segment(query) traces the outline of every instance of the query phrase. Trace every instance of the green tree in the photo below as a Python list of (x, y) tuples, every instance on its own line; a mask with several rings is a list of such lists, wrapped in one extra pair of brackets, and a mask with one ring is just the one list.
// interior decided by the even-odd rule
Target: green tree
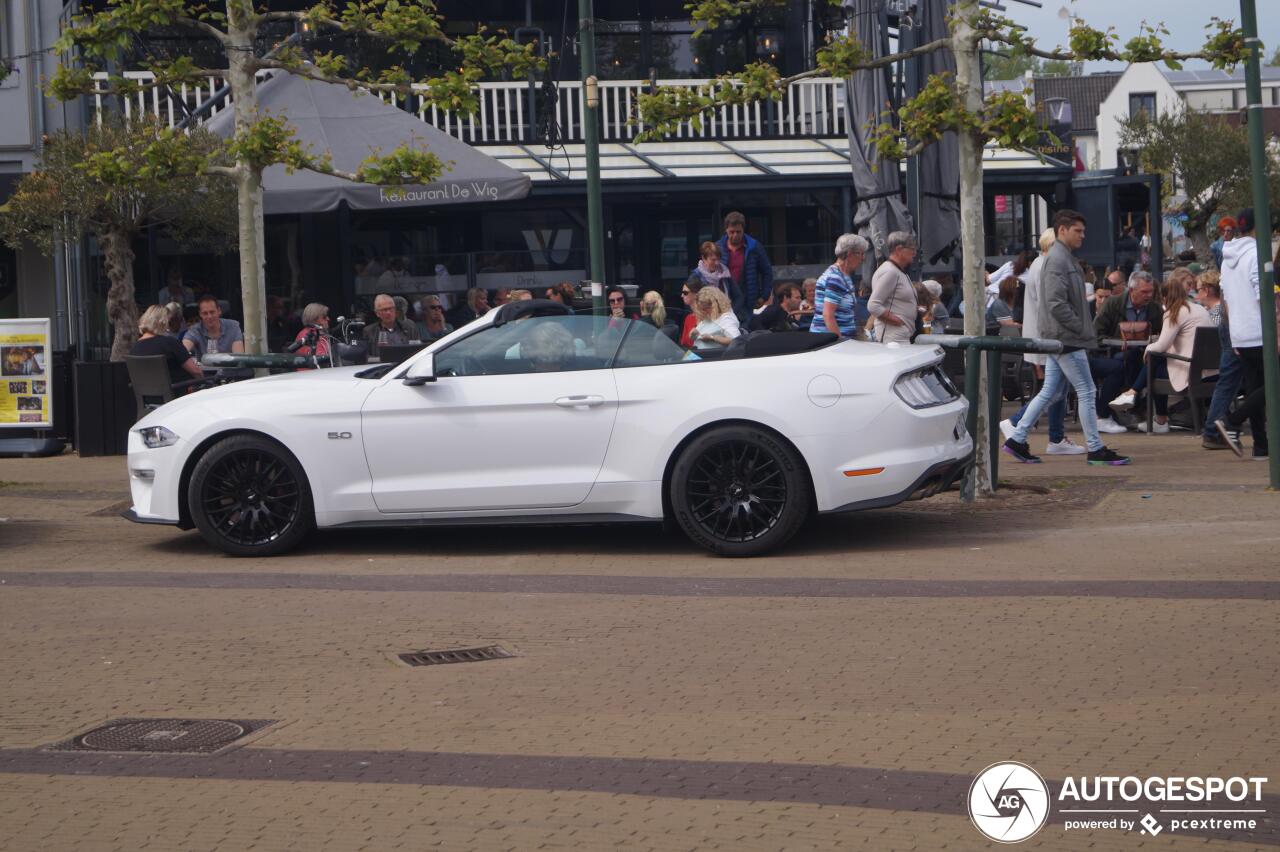
[(1280, 66), (1280, 46), (1277, 46), (1266, 63), (1269, 66)]
[(117, 119), (90, 126), (83, 134), (59, 132), (48, 139), (35, 170), (22, 178), (0, 216), (0, 238), (12, 248), (29, 241), (48, 254), (59, 241), (77, 241), (87, 233), (97, 238), (110, 284), (107, 296), (108, 318), (113, 327), (112, 360), (122, 360), (137, 337), (133, 240), (147, 228), (162, 227), (180, 244), (222, 249), (230, 245), (236, 230), (234, 185), (224, 177), (212, 174), (208, 164), (216, 163), (224, 144), (207, 132), (177, 133), (147, 120), (122, 121)]
[[(1187, 216), (1186, 230), (1201, 261), (1209, 258), (1210, 228), (1219, 216), (1252, 204), (1250, 189), (1251, 162), (1248, 136), (1245, 127), (1233, 127), (1221, 116), (1198, 112), (1184, 107), (1153, 118), (1142, 113), (1122, 123), (1121, 144), (1136, 150), (1143, 170), (1162, 174), (1162, 191), (1166, 202), (1176, 201), (1176, 209)], [(1272, 179), (1276, 170), (1272, 163)]]
[(1028, 70), (1035, 76), (1080, 76), (1082, 72), (1082, 64), (1063, 60), (1045, 60), (1038, 57), (1022, 53), (1004, 52), (990, 52), (983, 55), (983, 75), (985, 80), (1009, 80), (1023, 77)]
[[(881, 157), (894, 160), (909, 157), (953, 131), (957, 137), (964, 295), (968, 305), (984, 303), (982, 150), (987, 141), (1034, 152), (1042, 137), (1043, 122), (1018, 93), (1000, 92), (984, 100), (979, 50), (984, 43), (1001, 45), (1013, 54), (1069, 63), (1089, 61), (1162, 62), (1174, 69), (1188, 58), (1204, 58), (1219, 68), (1236, 65), (1249, 54), (1242, 31), (1227, 20), (1210, 19), (1207, 40), (1199, 52), (1182, 53), (1165, 50), (1161, 40), (1168, 32), (1162, 25), (1144, 26), (1121, 47), (1113, 30), (1100, 31), (1079, 21), (1071, 28), (1068, 48), (1039, 49), (1025, 28), (982, 7), (979, 0), (957, 0), (951, 11), (950, 35), (907, 51), (871, 60), (857, 40), (839, 35), (816, 53), (817, 67), (785, 79), (768, 63), (750, 63), (740, 73), (718, 77), (699, 90), (669, 88), (639, 96), (637, 108), (645, 129), (640, 138), (661, 138), (687, 122), (697, 129), (705, 115), (722, 106), (762, 100), (780, 101), (792, 81), (821, 76), (846, 77), (940, 49), (952, 49), (957, 62), (956, 75), (931, 75), (919, 93), (882, 121), (872, 134)], [(694, 19), (707, 27), (757, 11), (763, 6), (779, 6), (785, 0), (701, 0), (688, 5)], [(976, 482), (979, 493), (991, 492), (990, 460), (985, 440), (975, 445)], [(983, 334), (982, 311), (968, 311), (965, 318), (965, 334)], [(987, 434), (985, 388), (983, 381), (977, 406), (978, 434)]]
[[(143, 89), (193, 83), (212, 75), (226, 78), (234, 113), (235, 134), (226, 147), (226, 160), (189, 161), (190, 175), (205, 172), (224, 175), (233, 181), (237, 195), (239, 259), (247, 352), (261, 352), (266, 345), (262, 173), (275, 163), (383, 185), (415, 185), (433, 182), (448, 166), (430, 152), (404, 146), (384, 155), (374, 151), (354, 173), (334, 169), (327, 152), (310, 150), (296, 139), (286, 118), (258, 112), (257, 73), (266, 70), (295, 74), (320, 81), (420, 98), (442, 109), (471, 113), (479, 106), (475, 84), (487, 75), (509, 74), (518, 79), (544, 64), (535, 54), (536, 45), (521, 45), (502, 34), (447, 35), (433, 0), (316, 0), (301, 11), (268, 10), (249, 0), (111, 0), (104, 8), (75, 16), (56, 44), (59, 51), (79, 53), (81, 66), (61, 65), (47, 87), (52, 95), (68, 100), (95, 90), (94, 74), (120, 58), (137, 34), (173, 27), (212, 39), (225, 54), (227, 69), (199, 68), (190, 56), (141, 60), (136, 65), (155, 74), (153, 81), (144, 83), (113, 73), (104, 86), (108, 95), (132, 96)], [(384, 60), (376, 71), (354, 66), (349, 56), (322, 50), (318, 34), (371, 40), (381, 46)], [(431, 75), (415, 83), (406, 66), (425, 47), (442, 48), (455, 66), (432, 66)], [(307, 37), (263, 51), (257, 47), (268, 27), (292, 24)]]

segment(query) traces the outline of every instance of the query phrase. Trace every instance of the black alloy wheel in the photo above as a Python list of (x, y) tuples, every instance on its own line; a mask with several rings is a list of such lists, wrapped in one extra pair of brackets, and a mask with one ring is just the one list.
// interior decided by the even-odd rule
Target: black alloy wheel
[(807, 517), (812, 500), (805, 465), (793, 448), (768, 431), (751, 426), (725, 426), (701, 434), (683, 450), (674, 468), (669, 495), (678, 524), (694, 542), (716, 553), (735, 556), (757, 555), (780, 545), (793, 536)]
[(198, 461), (190, 481), (188, 499), (192, 519), (206, 540), (230, 554), (240, 556), (266, 556), (282, 553), (294, 547), (310, 530), (314, 523), (311, 493), (306, 477), (297, 461), (279, 444), (264, 438), (242, 435), (225, 439), (212, 446)]

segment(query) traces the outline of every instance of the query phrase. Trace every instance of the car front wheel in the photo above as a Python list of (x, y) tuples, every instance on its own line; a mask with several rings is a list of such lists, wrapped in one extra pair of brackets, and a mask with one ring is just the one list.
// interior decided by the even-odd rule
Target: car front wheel
[(311, 493), (305, 474), (298, 462), (280, 444), (257, 436), (240, 435), (227, 438), (210, 447), (196, 464), (189, 483), (188, 496), (191, 518), (202, 535), (209, 543), (234, 556), (272, 556), (291, 550), (311, 531), (314, 521)]
[(721, 426), (700, 435), (682, 450), (671, 474), (669, 497), (676, 522), (690, 539), (707, 550), (727, 556), (753, 556), (778, 547), (791, 538), (807, 519), (812, 500), (804, 461), (794, 449), (767, 430), (749, 426)]

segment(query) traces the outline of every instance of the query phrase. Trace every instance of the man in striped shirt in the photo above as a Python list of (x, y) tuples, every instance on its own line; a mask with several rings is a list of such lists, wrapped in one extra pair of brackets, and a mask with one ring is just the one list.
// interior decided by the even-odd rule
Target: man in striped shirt
[(865, 239), (855, 234), (844, 234), (837, 239), (835, 246), (835, 261), (818, 279), (814, 302), (814, 314), (810, 329), (814, 333), (832, 332), (844, 337), (856, 338), (860, 336), (855, 313), (855, 301), (859, 276), (856, 271), (863, 261), (869, 245)]

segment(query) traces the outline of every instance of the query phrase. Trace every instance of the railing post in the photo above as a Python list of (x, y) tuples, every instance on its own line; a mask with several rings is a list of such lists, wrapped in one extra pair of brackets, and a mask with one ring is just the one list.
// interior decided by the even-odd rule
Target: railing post
[(988, 434), (990, 451), (989, 455), (992, 490), (998, 490), (998, 460), (1001, 444), (1001, 433), (998, 426), (1001, 420), (1000, 414), (1002, 397), (1001, 352), (996, 350), (986, 350), (988, 381)]
[[(980, 350), (974, 346), (965, 346), (965, 394), (968, 404), (966, 419), (966, 428), (975, 446), (981, 439), (977, 432), (979, 385), (980, 372), (979, 368), (981, 355)], [(964, 478), (961, 491), (961, 498), (965, 503), (974, 501), (976, 493), (976, 470), (971, 463)]]

